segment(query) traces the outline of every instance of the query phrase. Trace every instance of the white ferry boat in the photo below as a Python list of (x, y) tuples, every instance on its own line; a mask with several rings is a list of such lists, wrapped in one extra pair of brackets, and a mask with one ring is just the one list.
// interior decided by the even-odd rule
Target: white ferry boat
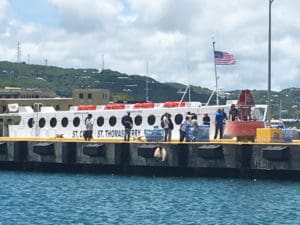
[[(209, 135), (213, 138), (215, 126), (214, 123), (215, 114), (218, 108), (223, 108), (228, 113), (231, 104), (221, 105), (204, 105), (199, 102), (170, 101), (162, 103), (154, 103), (150, 102), (130, 104), (117, 103), (102, 105), (85, 105), (73, 106), (67, 111), (56, 111), (53, 107), (41, 106), (33, 108), (29, 106), (21, 106), (15, 107), (14, 112), (5, 113), (0, 115), (3, 120), (3, 136), (16, 137), (46, 137), (83, 138), (83, 134), (85, 129), (85, 120), (90, 113), (94, 119), (93, 134), (93, 138), (100, 139), (122, 139), (124, 135), (124, 127), (122, 123), (122, 119), (129, 111), (133, 121), (133, 127), (131, 131), (131, 139), (142, 138), (145, 136), (145, 130), (153, 129), (155, 127), (161, 128), (160, 125), (161, 118), (166, 112), (170, 114), (174, 125), (172, 133), (172, 140), (179, 140), (179, 131), (180, 125), (188, 114), (197, 114), (198, 125), (201, 125), (204, 113), (208, 113), (211, 119), (211, 123)], [(259, 120), (265, 120), (267, 105), (256, 105), (252, 107), (252, 119)]]

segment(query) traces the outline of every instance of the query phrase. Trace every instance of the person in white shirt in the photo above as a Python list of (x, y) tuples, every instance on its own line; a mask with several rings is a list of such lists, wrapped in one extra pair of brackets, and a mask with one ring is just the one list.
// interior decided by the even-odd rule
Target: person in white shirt
[(184, 138), (186, 141), (190, 141), (188, 137), (187, 139), (187, 135), (191, 128), (191, 123), (190, 119), (191, 120), (190, 116), (186, 116), (184, 121), (181, 125), (180, 128), (180, 140), (179, 140), (180, 142), (184, 141)]
[(171, 115), (169, 113), (165, 113), (163, 117), (162, 118), (162, 127), (163, 127), (165, 132), (165, 136), (164, 140), (167, 141), (171, 141), (173, 127), (174, 127), (173, 123), (171, 119)]
[(90, 141), (93, 137), (93, 130), (94, 120), (92, 116), (92, 114), (88, 114), (88, 116), (85, 121), (86, 130), (85, 133), (84, 137), (86, 141)]
[(199, 131), (200, 133), (197, 119), (197, 115), (193, 115), (192, 118), (191, 123), (192, 129), (191, 127), (192, 131), (192, 141), (196, 141), (199, 135)]

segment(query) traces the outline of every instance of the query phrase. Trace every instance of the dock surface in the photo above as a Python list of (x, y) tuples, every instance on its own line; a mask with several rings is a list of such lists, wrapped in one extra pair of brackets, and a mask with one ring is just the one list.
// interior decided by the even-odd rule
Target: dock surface
[(177, 141), (165, 142), (148, 142), (142, 139), (134, 139), (127, 142), (122, 139), (99, 139), (95, 138), (90, 141), (86, 141), (81, 138), (65, 138), (53, 137), (49, 138), (31, 137), (0, 137), (0, 169), (7, 170), (53, 171), (66, 172), (82, 172), (111, 173), (165, 176), (208, 176), (231, 177), (244, 177), (249, 178), (256, 177), (277, 178), (296, 179), (300, 178), (300, 140), (294, 140), (290, 142), (255, 142), (239, 141), (231, 139), (219, 139), (200, 142), (181, 142)]

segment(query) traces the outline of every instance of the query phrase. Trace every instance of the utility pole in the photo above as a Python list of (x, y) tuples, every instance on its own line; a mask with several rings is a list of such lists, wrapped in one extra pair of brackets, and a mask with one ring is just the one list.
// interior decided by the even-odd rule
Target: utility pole
[(270, 127), (271, 127), (271, 119), (272, 115), (271, 110), (271, 7), (274, 0), (269, 0), (269, 19), (268, 36), (268, 89), (267, 93), (268, 101), (268, 105), (267, 122), (267, 126)]
[(102, 72), (104, 69), (104, 54), (102, 54)]
[(20, 43), (18, 40), (17, 47), (17, 63), (20, 63), (21, 61), (21, 50)]

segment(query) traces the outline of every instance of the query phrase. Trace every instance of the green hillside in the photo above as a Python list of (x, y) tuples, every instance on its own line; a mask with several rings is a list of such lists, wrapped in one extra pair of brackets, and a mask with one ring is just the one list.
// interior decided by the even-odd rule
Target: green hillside
[[(129, 75), (115, 71), (107, 70), (99, 71), (96, 69), (83, 69), (63, 68), (51, 66), (36, 65), (32, 65), (24, 63), (15, 63), (4, 61), (0, 63), (0, 86), (17, 86), (31, 88), (48, 88), (55, 91), (59, 96), (70, 97), (73, 88), (100, 88), (109, 89), (111, 93), (111, 100), (116, 101), (124, 100), (135, 101), (145, 101), (146, 97), (146, 83), (148, 82), (149, 94), (149, 100), (155, 102), (160, 102), (172, 100), (180, 100), (185, 89), (185, 85), (178, 83), (162, 83), (150, 77), (138, 75)], [(300, 88), (290, 88), (277, 92), (272, 92), (271, 96), (272, 100), (272, 113), (274, 118), (278, 118), (280, 114), (280, 107), (282, 118), (298, 118), (300, 114), (299, 108), (300, 106)], [(206, 103), (212, 91), (207, 88), (196, 86), (191, 86), (191, 100)], [(265, 90), (251, 90), (256, 104), (265, 104), (267, 100), (267, 94)], [(228, 92), (220, 98), (220, 105), (229, 99), (237, 99), (240, 90), (234, 90)], [(210, 104), (215, 104), (215, 98), (212, 99)], [(188, 95), (186, 95), (184, 100), (188, 100)]]

